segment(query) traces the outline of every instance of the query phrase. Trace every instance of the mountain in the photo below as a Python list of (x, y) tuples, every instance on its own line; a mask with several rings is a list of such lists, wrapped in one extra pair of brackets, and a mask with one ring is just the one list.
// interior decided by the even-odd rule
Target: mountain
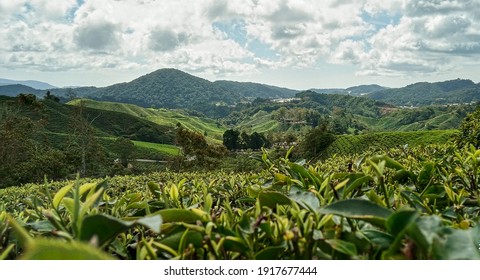
[(297, 91), (283, 88), (253, 83), (245, 83), (226, 81), (220, 81), (212, 82), (175, 69), (161, 69), (138, 78), (130, 82), (118, 84), (94, 90), (87, 94), (86, 97), (104, 101), (110, 101), (135, 104), (144, 107), (168, 108), (171, 109), (179, 108), (197, 111), (202, 113), (210, 117), (222, 117), (228, 115), (233, 107), (237, 104), (241, 102), (252, 100), (256, 98), (274, 98), (293, 97)]
[(20, 81), (5, 79), (1, 79), (0, 77), (0, 85), (14, 85), (18, 84), (23, 85), (39, 90), (44, 90), (49, 89), (56, 88), (56, 87), (50, 84), (44, 82), (33, 80)]
[(143, 107), (174, 108), (181, 108), (199, 111), (205, 114), (213, 117), (221, 115), (225, 115), (228, 111), (228, 106), (232, 106), (237, 102), (242, 99), (240, 94), (229, 91), (205, 79), (199, 78), (181, 71), (173, 69), (162, 69), (140, 77), (128, 83), (122, 83), (98, 89), (87, 95), (90, 98), (105, 101), (110, 101), (135, 104)]
[(351, 95), (358, 96), (362, 96), (371, 93), (386, 89), (387, 88), (376, 84), (372, 84), (370, 85), (363, 85), (350, 87), (345, 90)]
[(376, 84), (372, 84), (370, 85), (362, 85), (350, 87), (345, 89), (341, 88), (319, 89), (311, 89), (311, 92), (312, 91), (323, 94), (343, 94), (355, 96), (361, 96), (381, 90), (387, 89), (384, 87)]
[(470, 80), (460, 79), (433, 83), (423, 82), (412, 84), (402, 88), (392, 89), (385, 89), (368, 94), (366, 97), (399, 106), (418, 106), (433, 105), (460, 104), (476, 102), (480, 101), (480, 85)]
[(224, 80), (220, 81), (215, 81), (214, 84), (219, 86), (223, 88), (227, 91), (235, 92), (239, 94), (243, 97), (250, 98), (250, 99), (261, 98), (273, 99), (274, 98), (289, 98), (294, 97), (296, 93), (300, 92), (300, 91), (284, 88), (262, 84), (249, 82), (243, 82), (227, 81)]
[(347, 89), (339, 88), (313, 88), (309, 90), (320, 94), (347, 94), (349, 93), (345, 90)]
[(17, 96), (18, 94), (25, 93), (29, 93), (33, 94), (37, 96), (42, 96), (47, 92), (44, 90), (38, 90), (28, 86), (19, 84), (15, 84), (11, 85), (4, 85), (0, 86), (0, 95), (10, 96), (11, 97)]

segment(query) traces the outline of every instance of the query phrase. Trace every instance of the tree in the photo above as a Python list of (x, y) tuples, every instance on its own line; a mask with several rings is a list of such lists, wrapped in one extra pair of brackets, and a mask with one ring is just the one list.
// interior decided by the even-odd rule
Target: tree
[(187, 129), (180, 125), (177, 129), (176, 140), (177, 145), (181, 147), (183, 151), (184, 155), (195, 155), (199, 151), (208, 147), (205, 137), (201, 134)]
[[(68, 166), (65, 161), (65, 155), (60, 151), (49, 146), (47, 142), (39, 141), (42, 126), (40, 121), (34, 121), (15, 110), (15, 107), (6, 106), (0, 108), (0, 187), (11, 186), (29, 182), (42, 181), (45, 175), (52, 179), (56, 179), (64, 177), (68, 171)], [(31, 109), (36, 111), (36, 108)]]
[(50, 100), (58, 103), (59, 101), (60, 103), (60, 99), (56, 96), (50, 93), (52, 92), (48, 91), (47, 91), (44, 99), (46, 100)]
[(96, 138), (94, 129), (92, 125), (96, 118), (88, 119), (86, 113), (86, 109), (82, 101), (80, 101), (73, 111), (71, 124), (72, 131), (69, 135), (69, 138), (67, 142), (67, 146), (65, 149), (69, 160), (73, 165), (77, 167), (78, 171), (82, 177), (85, 176), (91, 172), (97, 171), (105, 157), (103, 149), (98, 143)]
[(250, 137), (249, 149), (250, 148), (254, 150), (257, 150), (263, 147), (267, 147), (270, 146), (268, 141), (264, 135), (256, 132), (254, 132)]
[(246, 149), (250, 148), (250, 134), (249, 136), (246, 132), (242, 132), (240, 135), (239, 142), (239, 148)]
[(129, 160), (131, 156), (135, 150), (135, 146), (133, 142), (130, 140), (124, 137), (118, 137), (115, 141), (113, 148), (113, 151), (119, 156), (121, 164), (125, 167), (129, 166), (128, 165)]
[(467, 145), (473, 145), (476, 149), (480, 148), (480, 106), (475, 112), (468, 114), (466, 118), (463, 121), (460, 127), (460, 133), (456, 140), (457, 144), (462, 146)]
[(300, 145), (300, 149), (306, 158), (314, 158), (318, 156), (322, 152), (335, 140), (335, 136), (330, 132), (323, 127), (319, 127), (312, 129), (306, 134), (304, 139)]
[(236, 150), (238, 149), (239, 137), (240, 133), (238, 131), (231, 129), (226, 131), (225, 132), (223, 135), (223, 144), (227, 149), (231, 151)]

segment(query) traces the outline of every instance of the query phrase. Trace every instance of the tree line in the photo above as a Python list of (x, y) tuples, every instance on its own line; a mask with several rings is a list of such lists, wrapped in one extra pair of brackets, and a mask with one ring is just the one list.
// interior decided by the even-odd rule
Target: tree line
[(255, 132), (251, 134), (244, 132), (240, 132), (233, 129), (228, 129), (223, 135), (223, 144), (228, 150), (233, 151), (243, 149), (247, 149), (258, 150), (262, 148), (266, 148), (271, 147), (271, 143), (263, 134)]

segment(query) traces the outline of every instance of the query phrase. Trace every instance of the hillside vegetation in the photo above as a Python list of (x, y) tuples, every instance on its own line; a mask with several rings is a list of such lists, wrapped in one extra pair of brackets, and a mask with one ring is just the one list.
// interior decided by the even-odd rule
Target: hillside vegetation
[(438, 104), (462, 104), (476, 102), (480, 101), (480, 85), (468, 80), (457, 79), (455, 80), (433, 83), (424, 82), (412, 84), (402, 88), (381, 90), (371, 93), (366, 96), (373, 99), (392, 104), (402, 106), (420, 106)]
[(363, 153), (368, 150), (377, 151), (387, 150), (391, 148), (425, 146), (433, 144), (445, 144), (453, 141), (453, 137), (459, 133), (455, 130), (446, 130), (444, 131), (422, 131), (400, 132), (384, 132), (368, 133), (360, 135), (337, 135), (335, 140), (322, 154), (321, 158), (327, 158), (336, 155), (346, 156)]
[(164, 127), (168, 127), (172, 130), (179, 124), (189, 129), (203, 134), (214, 141), (214, 140), (218, 141), (222, 139), (222, 135), (226, 128), (219, 122), (209, 118), (190, 115), (186, 112), (179, 111), (179, 110), (145, 108), (131, 104), (114, 102), (98, 101), (87, 99), (78, 99), (69, 102), (68, 104), (73, 105), (79, 104), (81, 101), (88, 108), (96, 109), (127, 114), (134, 117), (152, 122)]

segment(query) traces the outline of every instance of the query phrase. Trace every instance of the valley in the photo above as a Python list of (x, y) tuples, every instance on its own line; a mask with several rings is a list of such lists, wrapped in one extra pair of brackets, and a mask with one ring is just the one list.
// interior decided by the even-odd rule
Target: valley
[[(467, 80), (456, 80), (434, 83), (419, 83), (396, 89), (373, 85), (328, 89), (294, 90), (262, 84), (225, 81), (211, 82), (174, 69), (161, 69), (129, 82), (103, 87), (34, 89), (24, 85), (0, 85), (0, 259), (230, 259), (404, 259), (412, 257), (404, 251), (412, 243), (415, 259), (480, 258), (477, 251), (463, 250), (470, 239), (478, 237), (479, 142), (478, 106), (480, 99), (479, 85)], [(17, 246), (16, 238), (28, 240), (24, 247)], [(59, 255), (46, 254), (48, 248), (56, 248)], [(87, 245), (94, 237), (99, 246)], [(22, 217), (24, 223), (10, 217)]]

